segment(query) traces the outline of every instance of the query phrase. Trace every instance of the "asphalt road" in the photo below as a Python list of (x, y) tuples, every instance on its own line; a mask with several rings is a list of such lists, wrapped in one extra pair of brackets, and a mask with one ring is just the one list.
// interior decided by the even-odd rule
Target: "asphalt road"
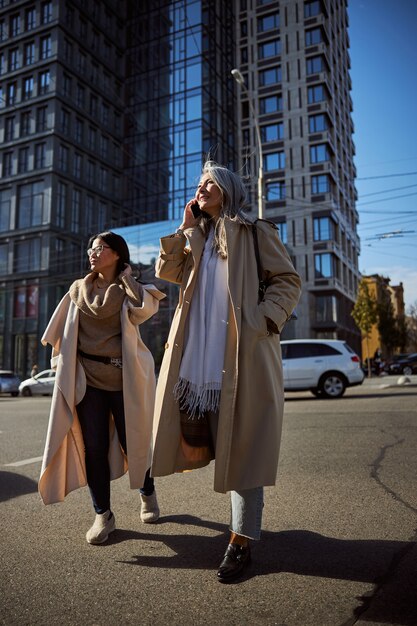
[(244, 579), (236, 585), (220, 585), (214, 575), (227, 543), (228, 496), (212, 492), (212, 467), (156, 480), (162, 517), (156, 525), (142, 525), (139, 518), (139, 499), (124, 477), (112, 484), (112, 504), (118, 529), (105, 546), (88, 546), (84, 536), (94, 517), (87, 488), (69, 495), (64, 503), (44, 507), (36, 491), (50, 398), (0, 398), (0, 506), (2, 530), (0, 537), (0, 624), (11, 626), (195, 625), (275, 625), (284, 626), (417, 625), (417, 504), (416, 485), (417, 463), (417, 386), (387, 386), (387, 380), (372, 379), (359, 388), (349, 389), (342, 400), (317, 400), (307, 392), (288, 395), (277, 488), (266, 488), (263, 539), (253, 547), (253, 563)]

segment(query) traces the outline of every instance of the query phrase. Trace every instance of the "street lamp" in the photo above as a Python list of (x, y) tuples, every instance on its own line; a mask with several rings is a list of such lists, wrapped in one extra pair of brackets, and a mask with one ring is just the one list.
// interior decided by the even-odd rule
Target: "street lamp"
[(232, 76), (246, 94), (248, 98), (249, 107), (252, 114), (256, 133), (259, 154), (258, 177), (258, 217), (263, 220), (264, 214), (263, 182), (263, 157), (260, 130), (252, 99), (246, 87), (243, 76), (239, 69), (236, 68), (231, 70)]

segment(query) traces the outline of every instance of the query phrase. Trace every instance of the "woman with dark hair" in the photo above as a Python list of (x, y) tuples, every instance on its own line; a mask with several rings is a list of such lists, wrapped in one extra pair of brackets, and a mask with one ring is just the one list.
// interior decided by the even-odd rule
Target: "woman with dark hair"
[(88, 484), (96, 515), (94, 523), (85, 536), (89, 544), (103, 544), (115, 527), (115, 518), (110, 507), (110, 480), (119, 477), (129, 469), (130, 488), (140, 488), (141, 518), (144, 523), (154, 523), (160, 515), (153, 480), (150, 475), (152, 416), (155, 387), (154, 361), (151, 354), (141, 339), (138, 326), (158, 311), (159, 300), (165, 296), (152, 285), (143, 285), (133, 278), (127, 242), (119, 235), (112, 232), (102, 232), (90, 238), (87, 251), (91, 272), (84, 278), (75, 281), (56, 309), (42, 339), (43, 344), (52, 344), (52, 367), (56, 367), (57, 372), (39, 489), (45, 504), (60, 501), (73, 489)]
[[(231, 491), (231, 516), (229, 544), (216, 575), (221, 583), (231, 582), (241, 575), (250, 560), (249, 539), (260, 539), (263, 502), (263, 486), (275, 485), (281, 434), (284, 395), (283, 390), (280, 332), (291, 315), (300, 295), (300, 280), (273, 224), (259, 219), (255, 225), (245, 216), (246, 190), (241, 178), (226, 168), (209, 161), (204, 166), (195, 196), (185, 207), (181, 225), (174, 234), (162, 238), (160, 254), (156, 264), (156, 276), (180, 285), (179, 303), (174, 316), (158, 380), (154, 421), (154, 452), (151, 472), (154, 477), (201, 467), (215, 457), (214, 489), (219, 492)], [(259, 299), (259, 276), (254, 241), (255, 226), (266, 287), (263, 298)]]

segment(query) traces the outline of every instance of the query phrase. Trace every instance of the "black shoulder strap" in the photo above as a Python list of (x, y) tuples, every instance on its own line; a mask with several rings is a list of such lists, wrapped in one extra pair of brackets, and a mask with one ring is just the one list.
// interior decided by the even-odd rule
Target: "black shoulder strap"
[(260, 256), (259, 247), (257, 228), (256, 224), (257, 220), (251, 224), (253, 237), (255, 254), (256, 259), (257, 267), (258, 278), (259, 282), (263, 281), (263, 271), (262, 264)]

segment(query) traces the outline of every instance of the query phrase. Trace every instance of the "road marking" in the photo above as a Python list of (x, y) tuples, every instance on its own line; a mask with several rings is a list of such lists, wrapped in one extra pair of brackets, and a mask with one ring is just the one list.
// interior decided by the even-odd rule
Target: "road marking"
[(18, 467), (34, 463), (41, 461), (43, 457), (41, 456), (39, 457), (35, 457), (20, 461), (12, 463), (6, 464), (3, 466), (8, 467)]

